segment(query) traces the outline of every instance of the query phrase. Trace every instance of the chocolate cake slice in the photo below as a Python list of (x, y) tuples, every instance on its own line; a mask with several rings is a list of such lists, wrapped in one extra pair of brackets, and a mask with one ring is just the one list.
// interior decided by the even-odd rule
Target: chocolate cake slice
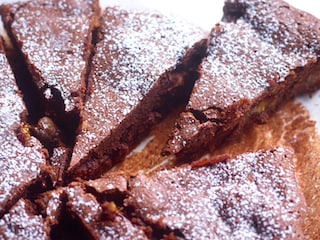
[(35, 200), (35, 202), (42, 215), (43, 216), (46, 223), (51, 228), (57, 227), (60, 223), (61, 218), (62, 219), (63, 215), (64, 207), (66, 200), (65, 188), (61, 187), (50, 191), (47, 191), (38, 195)]
[(33, 0), (1, 5), (1, 13), (5, 28), (16, 52), (13, 63), (20, 59), (24, 63), (15, 67), (18, 75), (25, 66), (29, 75), (22, 76), (21, 85), (25, 86), (25, 90), (39, 96), (37, 100), (43, 102), (35, 102), (39, 111), (42, 107), (43, 114), (52, 118), (59, 127), (63, 129), (67, 136), (72, 135), (78, 126), (80, 112), (83, 107), (83, 100), (86, 87), (86, 81), (92, 42), (92, 33), (96, 27), (98, 22), (97, 20), (100, 13), (98, 0), (82, 0), (78, 1), (70, 0)]
[(296, 94), (313, 90), (320, 86), (320, 21), (311, 15), (296, 9), (282, 1), (242, 0), (244, 1), (227, 1), (224, 10), (224, 22), (217, 24), (212, 30), (207, 56), (202, 63), (202, 76), (195, 84), (188, 103), (185, 109), (175, 123), (175, 127), (170, 136), (167, 145), (163, 151), (164, 155), (174, 155), (179, 159), (192, 159), (195, 154), (202, 154), (209, 146), (213, 148), (224, 140), (231, 132), (236, 133), (252, 120), (265, 121), (270, 113), (275, 110), (280, 103)]
[(88, 238), (88, 234), (82, 226), (78, 224), (68, 211), (66, 205), (68, 200), (66, 191), (66, 187), (59, 187), (57, 188), (40, 194), (36, 197), (34, 201), (42, 216), (45, 222), (50, 229), (50, 239), (62, 239), (60, 240), (69, 239), (92, 239)]
[(231, 160), (215, 163), (217, 159), (203, 160), (192, 166), (186, 165), (169, 170), (163, 170), (149, 176), (142, 174), (130, 179), (128, 187), (129, 196), (124, 202), (126, 207), (131, 207), (139, 218), (155, 228), (179, 239), (303, 239), (302, 225), (304, 221), (306, 209), (305, 201), (296, 180), (293, 162), (294, 157), (292, 150), (279, 147), (271, 150), (243, 154)]
[(96, 46), (89, 78), (89, 89), (82, 117), (82, 127), (76, 139), (76, 143), (73, 152), (69, 171), (71, 178), (75, 177), (90, 178), (98, 176), (126, 154), (135, 142), (136, 143), (144, 136), (145, 132), (171, 108), (171, 109), (182, 99), (186, 99), (194, 82), (198, 77), (198, 66), (205, 53), (207, 45), (207, 39), (201, 40), (207, 35), (200, 29), (175, 18), (166, 16), (153, 12), (144, 12), (115, 8), (106, 8), (103, 15), (103, 22), (100, 30), (102, 37)]
[(100, 204), (95, 197), (95, 196), (90, 193), (86, 193), (79, 183), (73, 183), (66, 190), (68, 197), (67, 207), (73, 216), (81, 222), (81, 226), (85, 228), (87, 232), (89, 237), (93, 239), (148, 239), (142, 230), (135, 226), (124, 216), (120, 212), (117, 208), (115, 204), (111, 202), (104, 202), (101, 206)]
[(0, 218), (0, 238), (5, 240), (14, 239), (50, 239), (50, 229), (45, 222), (40, 214), (37, 213), (32, 204), (29, 200), (21, 199), (10, 209), (9, 213), (5, 214), (1, 220)]
[(30, 135), (28, 127), (23, 121), (27, 113), (24, 103), (16, 85), (14, 76), (8, 63), (3, 48), (2, 41), (0, 41), (0, 77), (1, 81), (0, 90), (0, 174), (0, 217), (22, 196), (26, 194), (31, 186), (37, 183), (40, 183), (45, 180), (47, 174), (46, 161), (47, 153), (43, 148), (40, 142)]

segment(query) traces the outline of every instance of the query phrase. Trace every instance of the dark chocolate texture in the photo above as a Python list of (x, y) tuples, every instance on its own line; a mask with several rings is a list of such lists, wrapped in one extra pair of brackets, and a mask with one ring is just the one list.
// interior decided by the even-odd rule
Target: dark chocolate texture
[[(92, 33), (97, 25), (97, 20), (99, 13), (99, 4), (97, 0), (34, 0), (25, 2), (18, 2), (1, 6), (1, 13), (5, 28), (13, 44), (16, 54), (15, 58), (22, 58), (26, 67), (31, 75), (33, 83), (28, 83), (29, 87), (37, 88), (28, 91), (35, 91), (43, 102), (37, 103), (39, 105), (45, 105), (44, 114), (53, 118), (58, 125), (70, 134), (77, 128), (79, 120), (79, 115), (82, 108), (87, 76), (88, 61), (91, 54)], [(28, 76), (26, 76), (23, 81), (29, 81)], [(23, 67), (19, 66), (17, 72)]]
[(32, 203), (28, 200), (24, 199), (20, 199), (0, 221), (0, 238), (4, 240), (19, 239), (33, 239), (46, 240), (50, 239), (50, 229), (40, 214), (37, 214)]
[(137, 216), (147, 223), (158, 229), (165, 229), (184, 239), (300, 239), (303, 235), (302, 227), (306, 211), (305, 201), (296, 180), (293, 163), (293, 154), (292, 150), (280, 147), (272, 150), (243, 154), (231, 160), (210, 165), (210, 161), (215, 162), (215, 159), (207, 161), (207, 167), (202, 160), (202, 166), (182, 166), (174, 169), (160, 171), (150, 176), (140, 174), (128, 182), (129, 196), (125, 201), (125, 205), (133, 208)]
[(103, 15), (103, 23), (101, 29), (102, 38), (97, 44), (89, 78), (89, 88), (83, 115), (82, 129), (77, 137), (70, 165), (70, 177), (76, 177), (89, 178), (96, 177), (109, 168), (129, 151), (133, 144), (137, 142), (154, 123), (158, 121), (169, 108), (175, 106), (180, 96), (187, 97), (195, 80), (198, 76), (198, 67), (206, 49), (206, 40), (199, 41), (207, 35), (200, 29), (175, 18), (164, 16), (154, 12), (142, 12), (117, 8), (107, 8)]
[(27, 114), (22, 98), (16, 85), (14, 77), (3, 50), (2, 41), (0, 43), (0, 77), (1, 81), (0, 90), (0, 171), (0, 217), (21, 197), (27, 193), (29, 187), (37, 182), (41, 182), (43, 177), (42, 173), (45, 172), (46, 160), (47, 155), (40, 142), (30, 135), (28, 126), (20, 119)]
[[(90, 63), (91, 35), (96, 23), (97, 1), (52, 0), (37, 0), (1, 6), (1, 12), (10, 37), (33, 77), (31, 81), (13, 63), (14, 57), (9, 58), (16, 73), (16, 83), (1, 47), (0, 59), (2, 84), (0, 90), (0, 238), (9, 239), (102, 239), (157, 239), (274, 238), (279, 239), (302, 238), (302, 224), (305, 213), (305, 204), (294, 176), (292, 151), (282, 148), (256, 153), (249, 153), (218, 164), (213, 163), (226, 160), (225, 156), (146, 175), (141, 173), (130, 178), (117, 172), (105, 172), (122, 158), (167, 111), (189, 95), (194, 82), (199, 76), (199, 65), (203, 57), (207, 54), (202, 66), (202, 78), (197, 82), (185, 111), (177, 122), (170, 152), (185, 160), (189, 160), (189, 155), (203, 153), (210, 144), (219, 144), (233, 131), (237, 131), (252, 120), (264, 121), (280, 102), (298, 93), (312, 90), (319, 85), (319, 21), (312, 16), (296, 9), (281, 1), (226, 1), (223, 21), (211, 31), (209, 48), (203, 31), (174, 18), (166, 17), (154, 12), (139, 12), (110, 7), (105, 11), (91, 71), (87, 68)], [(66, 136), (74, 137), (80, 114), (82, 118), (80, 133), (73, 154), (69, 175), (74, 181), (66, 187), (65, 174), (70, 160), (72, 141), (65, 140)], [(42, 102), (32, 101), (26, 94), (32, 95), (35, 89)], [(52, 185), (45, 185), (48, 170), (49, 162)], [(30, 125), (30, 109), (35, 121)], [(40, 142), (48, 148), (49, 157)], [(84, 97), (86, 101), (82, 115)], [(89, 86), (84, 95), (87, 82)], [(44, 190), (52, 190), (40, 194)], [(24, 96), (24, 101), (18, 87)]]
[(175, 154), (179, 159), (191, 159), (190, 155), (204, 153), (208, 147), (213, 147), (219, 144), (232, 132), (240, 132), (251, 120), (265, 121), (270, 113), (282, 102), (296, 94), (313, 90), (320, 86), (320, 21), (311, 15), (296, 9), (281, 1), (247, 1), (227, 1), (224, 10), (224, 20), (229, 21), (219, 23), (212, 29), (208, 54), (202, 64), (202, 77), (196, 82), (185, 110), (177, 120), (173, 131), (163, 152), (165, 154)]
[(68, 196), (67, 206), (69, 210), (74, 217), (79, 220), (81, 224), (87, 231), (89, 236), (93, 239), (148, 239), (142, 230), (135, 226), (124, 216), (119, 211), (114, 203), (105, 202), (101, 205), (97, 200), (94, 195), (85, 192), (83, 188), (78, 184), (74, 183), (73, 186), (68, 187), (66, 191)]

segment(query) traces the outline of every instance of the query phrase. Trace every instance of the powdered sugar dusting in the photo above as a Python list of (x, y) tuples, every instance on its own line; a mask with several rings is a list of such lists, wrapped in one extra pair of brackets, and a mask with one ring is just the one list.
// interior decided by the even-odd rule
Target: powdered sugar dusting
[(126, 200), (126, 204), (135, 206), (137, 212), (145, 221), (156, 223), (160, 226), (165, 226), (172, 230), (178, 230), (187, 239), (290, 239), (297, 238), (301, 232), (300, 224), (305, 213), (305, 204), (302, 195), (299, 191), (294, 172), (291, 150), (278, 148), (270, 151), (244, 154), (232, 160), (211, 166), (192, 168), (188, 166), (174, 169), (161, 171), (149, 177), (140, 174), (130, 182), (130, 197)]
[(222, 23), (212, 32), (211, 45), (208, 50), (209, 55), (202, 65), (203, 70), (203, 74), (201, 78), (196, 84), (188, 105), (191, 109), (205, 110), (213, 106), (219, 108), (223, 109), (230, 105), (243, 99), (247, 99), (253, 101), (267, 92), (270, 86), (270, 81), (279, 84), (285, 81), (291, 70), (296, 69), (305, 65), (316, 57), (315, 52), (311, 52), (304, 53), (302, 49), (296, 49), (296, 51), (283, 51), (282, 47), (265, 40), (251, 25), (243, 21), (239, 20), (237, 24), (229, 23)]
[(20, 199), (15, 206), (10, 209), (10, 212), (3, 217), (0, 221), (0, 239), (35, 239), (44, 240), (49, 238), (49, 230), (48, 226), (44, 223), (43, 219), (40, 215), (36, 215), (30, 212), (31, 207), (29, 201), (22, 199)]
[(21, 124), (20, 115), (26, 110), (18, 91), (12, 72), (2, 51), (0, 54), (0, 62), (1, 66), (0, 71), (0, 76), (2, 83), (0, 86), (0, 140), (1, 138), (0, 150), (0, 216), (10, 206), (11, 202), (19, 198), (28, 186), (39, 177), (41, 167), (47, 162), (42, 151), (41, 145), (38, 141), (31, 137), (29, 142), (29, 146), (23, 146), (16, 136), (15, 131)]
[(0, 91), (1, 96), (0, 101), (0, 112), (1, 110), (0, 119), (1, 117), (0, 126), (0, 131), (3, 132), (8, 126), (12, 126), (18, 122), (19, 122), (20, 118), (19, 114), (21, 114), (23, 110), (25, 110), (22, 100), (18, 95), (18, 89), (15, 84), (15, 80), (13, 74), (7, 61), (6, 57), (3, 52), (0, 52), (0, 62), (1, 66), (0, 73), (1, 80), (3, 83), (0, 87)]
[[(221, 22), (214, 27), (211, 33), (210, 44), (207, 57), (202, 64), (202, 77), (196, 82), (185, 111), (176, 122), (176, 128), (172, 133), (166, 147), (167, 152), (173, 154), (181, 153), (208, 144), (210, 140), (215, 143), (223, 142), (221, 136), (238, 126), (243, 126), (251, 116), (265, 118), (267, 114), (274, 110), (281, 101), (295, 94), (310, 90), (319, 84), (318, 70), (320, 53), (320, 24), (317, 18), (293, 8), (282, 1), (245, 0), (235, 1), (226, 1), (224, 9), (224, 20), (229, 22)], [(199, 145), (199, 139), (203, 142)]]
[(133, 10), (127, 10), (116, 8), (106, 8), (104, 15), (104, 24), (102, 28), (103, 38), (97, 45), (95, 54), (93, 61), (92, 72), (89, 79), (91, 86), (91, 91), (86, 102), (83, 117), (85, 121), (81, 132), (77, 139), (71, 164), (78, 161), (88, 153), (89, 149), (99, 145), (100, 142), (126, 118), (129, 113), (137, 107), (152, 87), (156, 84), (160, 76), (166, 72), (170, 67), (174, 67), (185, 52), (186, 48), (190, 47), (196, 42), (204, 37), (204, 32), (200, 29), (186, 23), (175, 18), (161, 15), (155, 12), (141, 12)]
[[(1, 171), (0, 180), (0, 203), (2, 207), (9, 207), (6, 205), (11, 203), (9, 202), (19, 197), (26, 189), (29, 185), (33, 183), (36, 179), (40, 177), (40, 173), (41, 167), (46, 164), (45, 156), (41, 153), (41, 149), (40, 145), (37, 141), (33, 141), (34, 147), (25, 147), (20, 143), (16, 137), (13, 132), (7, 131), (3, 131), (1, 135), (2, 143), (0, 147), (0, 167)], [(6, 209), (2, 208), (1, 212)]]
[(297, 55), (303, 56), (307, 59), (311, 59), (315, 57), (314, 52), (320, 54), (319, 46), (320, 40), (320, 21), (315, 17), (307, 13), (293, 7), (287, 3), (281, 0), (274, 1), (254, 0), (240, 0), (239, 3), (245, 5), (246, 13), (241, 17), (251, 24), (254, 28), (258, 30), (265, 40), (272, 44), (279, 46), (279, 48), (286, 53), (293, 52)]
[(88, 229), (91, 235), (98, 239), (129, 239), (147, 239), (144, 234), (141, 230), (133, 226), (131, 222), (128, 219), (121, 215), (117, 215), (112, 219), (103, 219), (102, 216), (103, 210), (99, 203), (92, 194), (87, 193), (82, 189), (78, 185), (73, 187), (67, 188), (67, 191), (69, 199), (69, 204), (72, 210), (81, 221), (84, 226)]
[(73, 1), (66, 0), (60, 1), (37, 1), (28, 1), (28, 3), (17, 3), (12, 9), (16, 8), (12, 25), (12, 30), (21, 45), (21, 49), (30, 64), (31, 71), (36, 73), (41, 76), (41, 80), (37, 82), (38, 87), (44, 90), (47, 88), (54, 88), (59, 90), (64, 101), (65, 111), (71, 111), (77, 108), (78, 97), (84, 86), (84, 80), (81, 79), (85, 72), (87, 58), (86, 49), (91, 40), (92, 8), (95, 0)]
[(72, 211), (77, 215), (81, 217), (81, 219), (85, 224), (89, 224), (90, 222), (98, 220), (97, 218), (102, 212), (102, 210), (100, 206), (94, 196), (90, 194), (86, 194), (82, 188), (78, 186), (74, 186), (76, 187), (71, 187), (66, 189), (66, 190)]
[(64, 193), (65, 193), (65, 188), (60, 188), (44, 193), (42, 196), (44, 200), (47, 200), (45, 208), (46, 222), (52, 226), (59, 224), (59, 220), (61, 216), (61, 210), (63, 206), (63, 201), (62, 201)]

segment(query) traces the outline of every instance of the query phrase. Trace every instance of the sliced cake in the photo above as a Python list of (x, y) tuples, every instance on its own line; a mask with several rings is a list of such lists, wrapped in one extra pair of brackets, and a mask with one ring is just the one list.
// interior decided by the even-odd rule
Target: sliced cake
[(5, 28), (13, 45), (15, 53), (14, 62), (20, 61), (23, 63), (16, 67), (17, 75), (26, 67), (29, 75), (22, 76), (21, 85), (26, 86), (25, 90), (34, 94), (39, 95), (38, 100), (44, 102), (36, 102), (39, 111), (43, 107), (43, 114), (52, 118), (59, 127), (63, 129), (67, 136), (72, 135), (78, 126), (80, 112), (83, 106), (83, 99), (86, 87), (86, 81), (92, 42), (92, 34), (98, 23), (97, 19), (100, 13), (99, 8), (99, 4), (97, 0), (82, 0), (78, 1), (70, 0), (32, 0), (3, 5), (1, 7), (1, 13)]
[(25, 199), (20, 199), (10, 210), (7, 214), (4, 215), (2, 219), (0, 219), (0, 239), (8, 240), (11, 239), (33, 239), (50, 240), (50, 229), (40, 214), (37, 213), (34, 207), (30, 201)]
[(76, 177), (89, 178), (96, 177), (110, 167), (124, 156), (129, 151), (133, 144), (138, 142), (152, 125), (160, 119), (182, 99), (186, 99), (194, 82), (199, 77), (198, 66), (205, 53), (207, 45), (206, 35), (202, 30), (175, 18), (164, 16), (154, 12), (143, 12), (116, 8), (108, 8), (104, 11), (101, 29), (101, 38), (96, 46), (89, 78), (89, 88), (82, 117), (82, 127), (76, 141), (72, 156), (69, 172), (71, 178)]
[(91, 191), (93, 191), (98, 195), (118, 195), (113, 199), (116, 200), (119, 195), (124, 195), (127, 191), (127, 182), (128, 176), (127, 176), (122, 173), (118, 171), (115, 172), (109, 172), (100, 178), (99, 178), (92, 180), (84, 181), (83, 183), (86, 187), (87, 189), (91, 189)]
[(66, 200), (65, 188), (61, 187), (56, 189), (39, 194), (36, 198), (35, 202), (43, 217), (48, 226), (51, 228), (57, 227), (60, 223), (61, 218), (62, 219), (63, 215), (64, 207)]
[(136, 216), (159, 231), (165, 232), (174, 239), (303, 239), (303, 225), (306, 209), (305, 201), (296, 180), (293, 162), (293, 151), (285, 148), (279, 147), (271, 150), (243, 154), (231, 160), (215, 163), (217, 159), (203, 160), (192, 166), (188, 165), (179, 167), (169, 170), (163, 170), (149, 176), (142, 174), (130, 179), (128, 187), (128, 198), (124, 200), (125, 206), (134, 209)]
[(195, 84), (188, 103), (185, 109), (175, 123), (175, 128), (170, 135), (167, 145), (163, 151), (164, 155), (174, 155), (179, 159), (191, 159), (193, 155), (203, 154), (209, 146), (213, 147), (219, 144), (232, 132), (240, 132), (247, 123), (253, 120), (265, 121), (270, 113), (283, 101), (299, 93), (313, 90), (320, 85), (320, 21), (311, 15), (296, 9), (282, 1), (242, 0), (244, 1), (227, 1), (224, 10), (224, 22), (217, 24), (212, 30), (207, 55), (202, 64), (202, 76)]
[(67, 198), (66, 187), (59, 187), (59, 188), (39, 194), (34, 201), (42, 216), (45, 223), (50, 229), (50, 239), (62, 239), (60, 240), (69, 239), (78, 239), (80, 240), (85, 239), (89, 239), (86, 230), (81, 226), (78, 223), (68, 212), (66, 206)]
[(26, 194), (31, 185), (44, 181), (47, 170), (46, 163), (47, 152), (43, 148), (40, 142), (30, 135), (28, 126), (22, 122), (27, 114), (25, 106), (23, 102), (10, 67), (5, 56), (3, 48), (2, 41), (0, 41), (0, 77), (1, 81), (0, 90), (0, 137), (1, 141), (0, 148), (0, 217), (22, 196)]
[(67, 207), (72, 215), (78, 220), (83, 228), (87, 230), (88, 236), (92, 239), (148, 239), (145, 234), (142, 230), (135, 226), (124, 216), (120, 212), (117, 208), (115, 204), (111, 202), (105, 202), (101, 205), (97, 200), (95, 196), (89, 193), (86, 193), (84, 189), (79, 184), (75, 183), (73, 185), (71, 184), (66, 190), (68, 197)]

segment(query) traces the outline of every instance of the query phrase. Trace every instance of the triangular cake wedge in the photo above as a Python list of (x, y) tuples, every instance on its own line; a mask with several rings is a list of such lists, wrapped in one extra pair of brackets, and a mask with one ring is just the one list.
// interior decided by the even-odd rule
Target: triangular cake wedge
[(83, 107), (83, 100), (86, 87), (87, 68), (92, 48), (92, 33), (97, 26), (100, 13), (99, 4), (98, 0), (33, 0), (1, 5), (1, 13), (5, 28), (12, 43), (16, 53), (15, 57), (23, 62), (20, 66), (16, 66), (16, 71), (19, 72), (25, 67), (30, 76), (22, 76), (26, 91), (33, 91), (33, 93), (39, 95), (38, 99), (43, 102), (36, 102), (33, 107), (43, 111), (41, 114), (51, 117), (68, 135), (73, 134), (78, 125), (80, 112)]
[(144, 12), (133, 10), (127, 10), (115, 7), (104, 10), (101, 32), (102, 36), (96, 46), (89, 78), (89, 88), (82, 118), (82, 127), (76, 140), (69, 171), (70, 177), (77, 177), (90, 178), (95, 177), (112, 166), (115, 162), (123, 157), (129, 151), (133, 144), (138, 142), (153, 124), (160, 119), (182, 99), (186, 99), (193, 85), (199, 74), (198, 67), (206, 51), (207, 43), (207, 34), (201, 29), (175, 18), (161, 15), (155, 12)]
[(47, 175), (46, 164), (47, 153), (43, 148), (40, 142), (29, 134), (28, 126), (23, 123), (24, 118), (27, 113), (22, 98), (16, 85), (14, 77), (3, 50), (2, 41), (0, 41), (0, 77), (1, 81), (0, 90), (0, 174), (0, 218), (21, 197), (27, 194), (29, 188), (37, 182), (41, 183)]
[(241, 0), (243, 1), (227, 1), (224, 8), (224, 22), (219, 23), (212, 29), (210, 43), (207, 56), (202, 63), (202, 75), (195, 85), (187, 106), (176, 122), (163, 153), (169, 155), (174, 155), (179, 159), (191, 159), (207, 150), (221, 143), (231, 133), (240, 132), (251, 120), (265, 121), (270, 113), (282, 102), (298, 93), (311, 91), (320, 86), (320, 20), (311, 15), (296, 9), (282, 1)]
[(135, 178), (131, 178), (128, 185), (129, 195), (124, 201), (125, 206), (134, 210), (134, 215), (153, 227), (169, 233), (177, 238), (186, 239), (303, 239), (303, 227), (306, 211), (306, 204), (302, 193), (297, 182), (294, 169), (294, 158), (293, 151), (282, 147), (274, 149), (243, 154), (223, 162), (215, 163), (217, 159), (203, 160), (192, 166), (187, 165), (168, 170), (163, 170), (151, 175), (138, 174)]
[[(254, 152), (244, 153), (230, 159), (226, 154), (169, 169), (157, 171), (150, 174), (140, 172), (137, 176), (127, 177), (120, 172), (109, 172), (102, 177), (97, 179), (70, 184), (69, 197), (69, 205), (71, 212), (80, 217), (85, 224), (97, 233), (100, 228), (103, 219), (119, 216), (125, 217), (122, 225), (130, 223), (145, 232), (150, 239), (273, 239), (300, 239), (304, 237), (303, 229), (306, 213), (306, 202), (296, 179), (294, 164), (296, 159), (292, 149), (284, 147), (278, 147), (267, 150), (261, 150)], [(132, 233), (129, 228), (123, 229), (122, 233), (125, 237)], [(90, 212), (88, 208), (95, 209)]]

